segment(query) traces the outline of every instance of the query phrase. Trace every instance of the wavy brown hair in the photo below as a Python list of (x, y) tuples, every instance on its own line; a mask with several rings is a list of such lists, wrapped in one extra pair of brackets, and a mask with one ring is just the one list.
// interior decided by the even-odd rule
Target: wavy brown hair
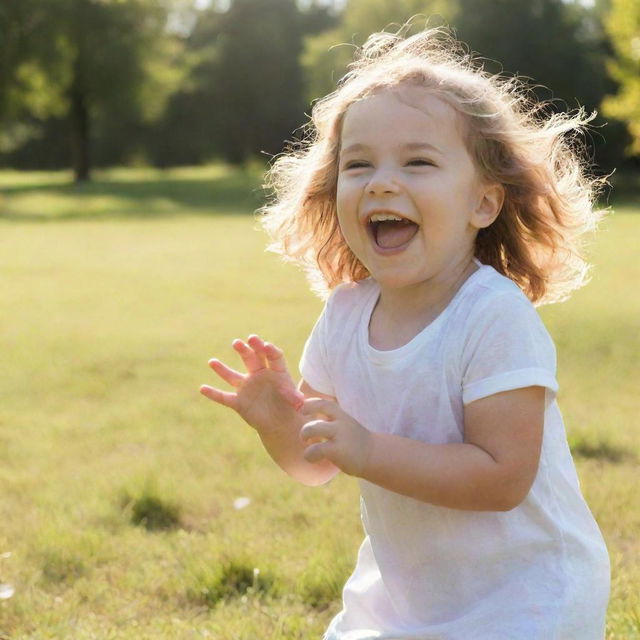
[(542, 304), (559, 301), (587, 282), (589, 266), (583, 254), (585, 232), (594, 230), (603, 213), (594, 208), (595, 197), (604, 179), (591, 177), (584, 156), (583, 131), (593, 116), (581, 109), (574, 113), (552, 113), (545, 104), (534, 100), (530, 89), (517, 79), (488, 73), (445, 28), (429, 29), (405, 38), (410, 22), (397, 33), (375, 33), (367, 39), (334, 92), (315, 103), (303, 140), (275, 159), (266, 177), (266, 187), (272, 190), (273, 197), (260, 211), (262, 224), (271, 236), (270, 249), (303, 266), (313, 287), (322, 296), (342, 282), (359, 281), (370, 274), (351, 251), (340, 232), (336, 210), (336, 184), (342, 122), (349, 106), (373, 93), (408, 85), (422, 87), (454, 108), (462, 116), (468, 149), (483, 180), (502, 184), (505, 191), (504, 204), (496, 220), (476, 235), (475, 257), (516, 282), (533, 303)]

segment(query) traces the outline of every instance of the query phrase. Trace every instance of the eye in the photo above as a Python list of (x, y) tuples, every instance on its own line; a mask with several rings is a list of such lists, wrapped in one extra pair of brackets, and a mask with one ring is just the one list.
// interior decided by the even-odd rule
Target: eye
[(355, 160), (353, 161), (346, 162), (344, 168), (346, 170), (363, 168), (369, 166), (369, 163), (359, 160)]
[(408, 161), (407, 164), (409, 166), (435, 166), (435, 163), (425, 158), (416, 158)]

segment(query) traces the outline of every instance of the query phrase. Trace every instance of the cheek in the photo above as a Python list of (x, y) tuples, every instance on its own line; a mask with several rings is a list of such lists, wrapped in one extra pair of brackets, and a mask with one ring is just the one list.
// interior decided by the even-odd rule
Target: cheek
[(357, 223), (354, 215), (349, 215), (344, 209), (338, 208), (337, 217), (339, 227), (344, 238), (348, 245), (353, 249), (353, 245), (357, 237)]
[(342, 230), (354, 229), (357, 225), (358, 215), (358, 201), (353, 189), (349, 189), (338, 185), (336, 196), (336, 210), (339, 224)]
[(344, 240), (349, 248), (356, 256), (360, 260), (362, 260), (363, 242), (363, 238), (360, 229), (357, 213), (355, 213), (353, 207), (343, 207), (337, 202), (337, 221)]
[(354, 199), (353, 194), (353, 188), (349, 188), (348, 184), (345, 184), (345, 182), (338, 179), (336, 187), (336, 203), (338, 211), (343, 211), (352, 203)]

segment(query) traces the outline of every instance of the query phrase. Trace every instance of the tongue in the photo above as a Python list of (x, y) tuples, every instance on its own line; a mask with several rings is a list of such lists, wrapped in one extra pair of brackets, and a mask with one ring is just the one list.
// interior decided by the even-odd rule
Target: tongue
[(383, 248), (396, 248), (408, 242), (415, 234), (417, 230), (417, 225), (413, 223), (403, 222), (385, 221), (378, 224), (376, 232), (376, 243)]

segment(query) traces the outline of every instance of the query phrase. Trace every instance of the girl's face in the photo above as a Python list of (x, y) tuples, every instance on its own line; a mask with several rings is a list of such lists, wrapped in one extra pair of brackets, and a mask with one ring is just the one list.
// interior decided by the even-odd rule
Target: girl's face
[(486, 185), (480, 178), (463, 138), (461, 121), (454, 109), (422, 88), (408, 86), (376, 93), (350, 106), (345, 115), (342, 129), (337, 187), (337, 209), (340, 228), (349, 247), (381, 287), (399, 288), (437, 281), (445, 285), (448, 278), (457, 277), (473, 256), (474, 240), (479, 229), (492, 223), (502, 206), (503, 190), (499, 185)]

